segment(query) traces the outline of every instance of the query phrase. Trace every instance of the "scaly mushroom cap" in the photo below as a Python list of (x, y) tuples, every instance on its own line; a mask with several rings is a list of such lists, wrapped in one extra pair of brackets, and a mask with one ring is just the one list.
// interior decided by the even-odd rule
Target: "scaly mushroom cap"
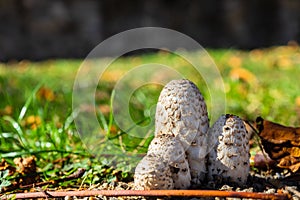
[(161, 135), (156, 136), (151, 142), (148, 148), (147, 156), (148, 155), (157, 155), (161, 157), (166, 161), (171, 162), (180, 162), (186, 159), (185, 151), (182, 145), (179, 141), (174, 135), (165, 134), (161, 134)]
[(175, 189), (186, 189), (190, 186), (191, 182), (191, 178), (189, 165), (188, 161), (186, 157), (185, 151), (182, 145), (179, 141), (174, 135), (164, 134), (160, 134), (152, 140), (148, 148), (148, 150), (147, 155), (152, 156), (157, 156), (162, 157), (163, 160), (166, 161), (171, 171)]
[(166, 85), (161, 92), (156, 108), (155, 135), (156, 137), (162, 133), (169, 134), (174, 134), (179, 140), (185, 149), (190, 167), (193, 184), (200, 184), (205, 177), (206, 169), (205, 157), (207, 153), (207, 144), (206, 139), (209, 123), (206, 104), (202, 95), (195, 84), (188, 80), (173, 80)]
[(138, 190), (148, 190), (169, 189), (173, 189), (174, 187), (174, 182), (172, 176), (171, 170), (167, 162), (162, 159), (162, 157), (158, 157), (150, 155), (146, 155), (139, 163), (136, 168), (135, 170), (134, 179), (134, 188)]
[(214, 180), (214, 177), (219, 176), (224, 180), (228, 180), (242, 185), (247, 181), (247, 177), (249, 172), (249, 140), (248, 133), (242, 120), (238, 116), (230, 115), (222, 115), (215, 123), (211, 128), (208, 133), (210, 141), (215, 141), (215, 146), (209, 154), (208, 165), (208, 180)]

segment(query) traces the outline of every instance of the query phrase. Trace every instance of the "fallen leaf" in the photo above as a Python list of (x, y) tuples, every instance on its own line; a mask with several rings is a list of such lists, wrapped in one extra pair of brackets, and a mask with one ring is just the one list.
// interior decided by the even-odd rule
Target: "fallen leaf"
[(230, 73), (230, 76), (231, 78), (236, 80), (236, 79), (244, 81), (248, 83), (256, 83), (257, 81), (257, 80), (254, 74), (247, 70), (248, 69), (240, 68), (233, 68)]
[(261, 138), (273, 144), (278, 144), (289, 143), (292, 145), (296, 146), (300, 146), (300, 127), (298, 128), (284, 126), (276, 123), (265, 120), (263, 118), (259, 117), (256, 120), (256, 125), (259, 131), (260, 135)]
[(300, 108), (300, 96), (298, 96), (295, 101), (296, 105), (296, 106)]
[(293, 172), (297, 172), (299, 170), (300, 166), (300, 159), (298, 158), (296, 158), (292, 156), (287, 156), (281, 159), (280, 160), (280, 161), (277, 166), (283, 168), (287, 168), (291, 170)]
[(233, 56), (228, 59), (228, 64), (230, 67), (237, 68), (241, 67), (242, 63), (242, 59), (240, 57), (236, 56)]
[(103, 115), (108, 116), (108, 115), (111, 111), (110, 105), (104, 104), (102, 105), (100, 105), (99, 108)]
[(17, 168), (17, 172), (22, 173), (20, 174), (25, 174), (32, 173), (36, 172), (36, 161), (35, 163), (36, 158), (35, 156), (31, 156), (26, 158), (20, 158), (22, 157), (16, 158), (14, 160), (15, 165), (16, 163)]
[(13, 107), (9, 105), (5, 106), (4, 108), (0, 110), (0, 115), (12, 115), (13, 111)]
[(292, 147), (290, 151), (291, 156), (298, 157), (300, 157), (300, 148), (298, 147)]
[(290, 69), (293, 65), (293, 64), (290, 57), (286, 56), (279, 56), (277, 61), (277, 65), (282, 69)]
[(12, 175), (16, 170), (16, 168), (10, 165), (6, 160), (2, 158), (1, 162), (0, 163), (0, 171), (9, 170), (9, 175)]
[(41, 100), (52, 101), (56, 98), (55, 97), (53, 90), (52, 90), (49, 88), (45, 87), (41, 87), (37, 93), (37, 98)]
[(30, 127), (30, 129), (35, 130), (36, 130), (36, 129), (40, 124), (41, 126), (42, 121), (40, 117), (38, 116), (31, 115), (27, 117), (22, 123), (23, 126)]
[(249, 52), (251, 53), (249, 55), (251, 60), (255, 62), (259, 62), (260, 61), (264, 58), (264, 54), (262, 50), (260, 49), (255, 49)]
[(26, 185), (34, 183), (39, 180), (39, 176), (37, 172), (36, 159), (36, 157), (34, 156), (29, 156), (31, 157), (21, 158), (23, 157), (15, 158), (14, 161), (15, 165), (16, 163), (17, 168), (17, 172), (23, 175), (18, 181), (19, 186)]
[(285, 168), (289, 168), (293, 172), (299, 171), (300, 165), (300, 128), (289, 127), (278, 124), (264, 119), (259, 116), (256, 120), (256, 127), (259, 131), (259, 135), (264, 149), (271, 159), (276, 160), (278, 167)]

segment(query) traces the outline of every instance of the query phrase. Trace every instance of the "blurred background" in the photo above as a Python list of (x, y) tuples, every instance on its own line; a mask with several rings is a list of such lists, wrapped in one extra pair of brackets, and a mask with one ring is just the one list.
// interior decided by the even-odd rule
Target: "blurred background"
[(55, 58), (84, 58), (95, 46), (108, 37), (125, 30), (138, 27), (149, 26), (155, 26), (169, 28), (182, 32), (193, 38), (206, 48), (230, 48), (249, 49), (279, 45), (284, 45), (291, 41), (300, 41), (300, 1), (292, 0), (256, 0), (248, 1), (226, 0), (193, 0), (189, 1), (177, 0), (151, 0), (143, 1), (133, 0), (129, 1), (117, 0), (84, 0), (0, 0), (0, 61), (19, 60), (25, 59), (36, 60)]

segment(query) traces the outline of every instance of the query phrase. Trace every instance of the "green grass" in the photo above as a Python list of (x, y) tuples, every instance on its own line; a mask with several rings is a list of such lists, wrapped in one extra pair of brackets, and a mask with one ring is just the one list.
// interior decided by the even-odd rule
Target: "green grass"
[[(146, 138), (135, 137), (135, 126), (147, 127), (153, 119), (155, 105), (162, 87), (161, 85), (145, 85), (134, 90), (129, 102), (130, 117), (137, 124), (126, 130), (120, 130), (111, 111), (114, 106), (110, 103), (113, 99), (112, 94), (116, 81), (136, 66), (153, 62), (171, 66), (181, 74), (197, 83), (207, 102), (209, 108), (211, 109), (210, 96), (205, 83), (199, 74), (184, 60), (173, 54), (158, 52), (160, 53), (121, 58), (114, 62), (103, 76), (97, 88), (95, 95), (97, 106), (96, 111), (101, 130), (96, 129), (98, 140), (91, 139), (101, 156), (96, 156), (89, 152), (79, 135), (74, 123), (75, 112), (72, 108), (72, 90), (76, 74), (83, 60), (52, 60), (40, 62), (31, 62), (27, 61), (6, 63), (0, 64), (0, 158), (6, 159), (9, 164), (13, 165), (13, 158), (35, 155), (37, 159), (38, 172), (41, 176), (41, 180), (48, 180), (68, 175), (81, 167), (88, 169), (83, 178), (77, 181), (62, 183), (62, 187), (72, 186), (77, 187), (87, 187), (93, 184), (105, 181), (122, 180), (127, 181), (132, 179), (132, 172), (139, 158), (138, 154), (146, 152), (147, 146), (151, 140), (153, 132), (149, 132)], [(299, 90), (300, 56), (299, 47), (276, 47), (267, 49), (261, 49), (250, 51), (228, 50), (208, 50), (222, 76), (225, 85), (226, 97), (226, 112), (238, 115), (245, 119), (254, 120), (258, 116), (283, 124), (293, 126), (300, 126), (300, 95)], [(0, 184), (7, 184), (7, 180), (14, 180), (19, 174), (9, 175), (5, 174), (2, 178)], [(169, 74), (156, 74), (154, 78), (158, 82), (167, 78)], [(194, 57), (198, 54), (190, 54)], [(143, 78), (148, 79), (146, 74)], [(105, 60), (100, 60), (100, 64)]]

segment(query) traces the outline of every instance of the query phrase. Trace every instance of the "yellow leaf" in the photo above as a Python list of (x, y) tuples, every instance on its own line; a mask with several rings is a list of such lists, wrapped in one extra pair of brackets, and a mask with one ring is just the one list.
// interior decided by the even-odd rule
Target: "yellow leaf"
[(247, 70), (242, 68), (236, 68), (232, 69), (230, 73), (230, 77), (233, 79), (237, 79), (242, 80), (248, 83), (252, 83), (257, 81), (257, 80), (254, 74)]
[(300, 96), (296, 98), (295, 102), (297, 107), (300, 107)]
[(5, 107), (5, 108), (0, 110), (0, 115), (11, 115), (13, 111), (13, 107), (9, 105), (8, 105), (6, 106)]
[(242, 59), (241, 58), (236, 56), (233, 56), (229, 58), (228, 63), (229, 66), (234, 68), (238, 68), (241, 67), (242, 63)]
[(27, 117), (26, 120), (26, 124), (29, 125), (33, 124), (35, 121), (35, 116), (33, 115), (31, 115)]
[(27, 117), (25, 121), (25, 125), (29, 127), (30, 127), (30, 129), (34, 130), (38, 129), (37, 128), (42, 122), (41, 118), (38, 116), (31, 115)]
[(40, 99), (48, 101), (53, 101), (55, 98), (54, 92), (50, 89), (45, 87), (42, 87), (42, 89), (41, 87), (37, 93), (37, 98)]
[(279, 56), (278, 60), (277, 61), (278, 68), (279, 67), (283, 69), (290, 69), (292, 67), (292, 63), (291, 58), (290, 58), (286, 56)]

